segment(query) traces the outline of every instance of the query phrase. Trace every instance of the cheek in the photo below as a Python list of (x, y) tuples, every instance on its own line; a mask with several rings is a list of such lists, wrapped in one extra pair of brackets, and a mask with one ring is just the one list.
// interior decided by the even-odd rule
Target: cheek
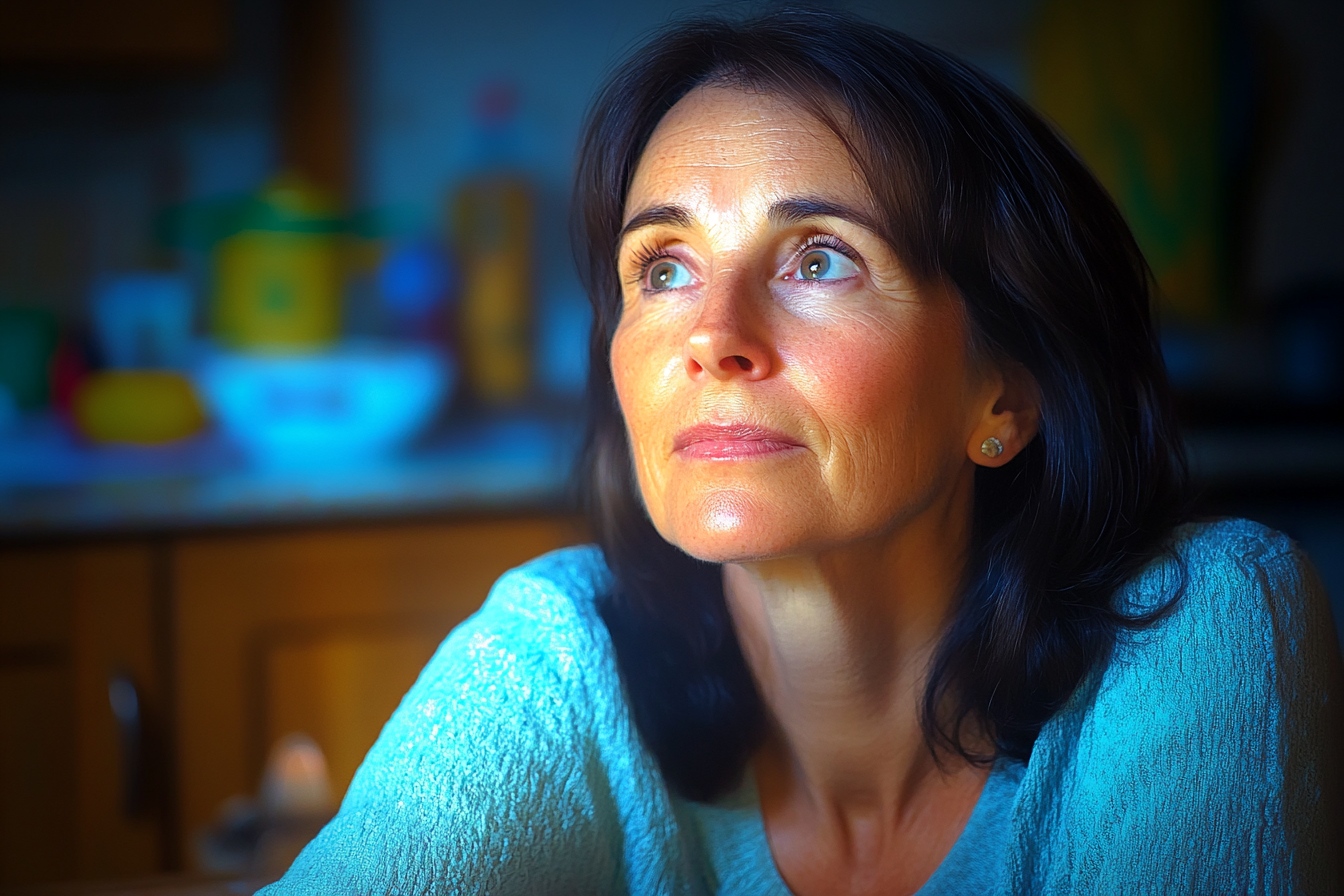
[(609, 355), (613, 384), (623, 413), (627, 413), (626, 407), (633, 388), (633, 381), (638, 375), (631, 367), (631, 353), (628, 347), (628, 340), (623, 330), (618, 329), (613, 337)]
[(804, 373), (798, 385), (826, 426), (831, 442), (833, 464), (852, 469), (849, 475), (868, 480), (916, 475), (959, 452), (957, 447), (966, 416), (966, 360), (955, 326), (950, 331), (931, 320), (926, 326), (839, 328), (828, 330), (824, 338), (797, 345), (793, 362)]
[(648, 372), (641, 363), (641, 353), (631, 345), (631, 340), (625, 331), (618, 330), (612, 342), (611, 363), (613, 382), (620, 407), (627, 426), (632, 447), (638, 452), (640, 440), (646, 435), (642, 417), (649, 403), (648, 385)]
[(633, 442), (643, 442), (653, 435), (644, 424), (646, 420), (657, 419), (657, 409), (665, 400), (669, 384), (669, 356), (664, 345), (646, 330), (622, 327), (615, 334), (610, 355), (613, 381), (619, 402)]
[(646, 504), (652, 513), (660, 502), (662, 473), (659, 463), (672, 438), (664, 425), (671, 396), (671, 379), (680, 362), (679, 355), (668, 353), (667, 348), (647, 332), (623, 327), (614, 336), (610, 354), (613, 382), (630, 441), (637, 479)]

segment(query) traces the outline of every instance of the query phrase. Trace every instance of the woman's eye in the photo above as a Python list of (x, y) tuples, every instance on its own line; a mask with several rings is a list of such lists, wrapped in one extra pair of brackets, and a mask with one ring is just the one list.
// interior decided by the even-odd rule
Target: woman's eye
[(858, 272), (853, 261), (834, 249), (817, 247), (810, 249), (802, 256), (797, 267), (791, 275), (791, 279), (806, 280), (836, 280), (848, 278)]
[(691, 278), (689, 272), (683, 264), (675, 261), (665, 259), (655, 263), (648, 269), (647, 278), (647, 288), (657, 291), (680, 288), (690, 284)]

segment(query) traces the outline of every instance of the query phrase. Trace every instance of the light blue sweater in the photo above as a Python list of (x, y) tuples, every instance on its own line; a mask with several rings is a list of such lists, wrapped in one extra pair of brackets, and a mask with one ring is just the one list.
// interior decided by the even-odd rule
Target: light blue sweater
[[(964, 833), (921, 894), (1322, 893), (1341, 893), (1338, 797), (1325, 762), (1339, 763), (1341, 743), (1327, 743), (1326, 715), (1341, 697), (1338, 652), (1327, 604), (1311, 568), (1288, 538), (1243, 520), (1182, 527), (1174, 544), (1189, 573), (1189, 585), (1173, 614), (1151, 629), (1124, 637), (1107, 667), (1090, 677), (1042, 731), (1028, 764), (998, 762)], [(631, 722), (609, 637), (593, 606), (609, 577), (596, 548), (573, 548), (546, 555), (500, 578), (481, 610), (449, 635), (372, 747), (335, 817), (266, 896), (361, 894), (787, 894), (770, 855), (750, 777), (735, 794), (710, 807), (672, 797)], [(1169, 559), (1156, 561), (1117, 597), (1131, 609), (1149, 606), (1174, 579), (1177, 566)]]

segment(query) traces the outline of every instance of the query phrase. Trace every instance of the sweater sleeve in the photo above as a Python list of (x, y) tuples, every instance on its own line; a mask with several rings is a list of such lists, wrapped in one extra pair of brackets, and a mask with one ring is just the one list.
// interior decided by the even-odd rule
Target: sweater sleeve
[(592, 653), (591, 640), (573, 605), (547, 581), (516, 570), (499, 581), (480, 612), (457, 628), (443, 643), (381, 733), (353, 780), (337, 815), (304, 850), (282, 880), (263, 891), (266, 896), (335, 896), (339, 894), (493, 894), (606, 893), (624, 890), (619, 819), (585, 669)]
[(1241, 520), (1188, 529), (1172, 562), (1156, 565), (1129, 590), (1130, 605), (1150, 604), (1184, 576), (1185, 587), (1171, 613), (1153, 627), (1124, 636), (1110, 662), (1041, 733), (1015, 812), (1019, 835), (1008, 860), (1013, 892), (1089, 894), (1142, 893), (1339, 893), (1339, 794), (1331, 757), (1339, 742), (1331, 739), (1341, 690), (1338, 651), (1328, 605), (1310, 563), (1286, 537)]

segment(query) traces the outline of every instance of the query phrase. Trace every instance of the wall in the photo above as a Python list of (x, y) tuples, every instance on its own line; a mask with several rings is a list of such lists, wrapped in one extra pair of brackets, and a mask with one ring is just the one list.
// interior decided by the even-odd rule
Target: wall
[[(234, 0), (228, 62), (218, 69), (169, 77), (148, 74), (0, 70), (0, 292), (0, 302), (39, 303), (80, 318), (89, 280), (98, 271), (170, 263), (150, 237), (153, 215), (164, 203), (250, 189), (274, 169), (276, 161), (276, 104), (280, 3)], [(520, 87), (527, 158), (543, 189), (543, 265), (556, 276), (556, 293), (574, 289), (562, 226), (570, 167), (583, 110), (607, 67), (651, 28), (696, 11), (754, 9), (760, 5), (598, 0), (560, 4), (521, 0), (477, 4), (410, 0), (352, 0), (359, 198), (413, 226), (437, 222), (446, 190), (469, 169), (471, 100), (486, 79), (506, 77)], [(1254, 76), (1270, 83), (1270, 130), (1249, 228), (1249, 292), (1256, 297), (1275, 296), (1302, 283), (1344, 279), (1344, 172), (1336, 162), (1344, 151), (1344, 55), (1336, 51), (1344, 32), (1344, 8), (1330, 0), (1247, 0), (1250, 39), (1271, 49), (1271, 59)], [(1035, 4), (1030, 0), (896, 0), (882, 4), (835, 3), (963, 54), (1015, 87), (1023, 87), (1021, 50)]]
[(26, 66), (0, 69), (0, 241), (0, 304), (35, 304), (56, 308), (66, 320), (82, 319), (90, 281), (99, 272), (176, 264), (152, 238), (155, 216), (165, 204), (252, 189), (273, 169), (276, 150), (274, 128), (278, 5), (261, 0), (237, 0), (232, 5), (227, 61), (221, 66), (182, 70)]

